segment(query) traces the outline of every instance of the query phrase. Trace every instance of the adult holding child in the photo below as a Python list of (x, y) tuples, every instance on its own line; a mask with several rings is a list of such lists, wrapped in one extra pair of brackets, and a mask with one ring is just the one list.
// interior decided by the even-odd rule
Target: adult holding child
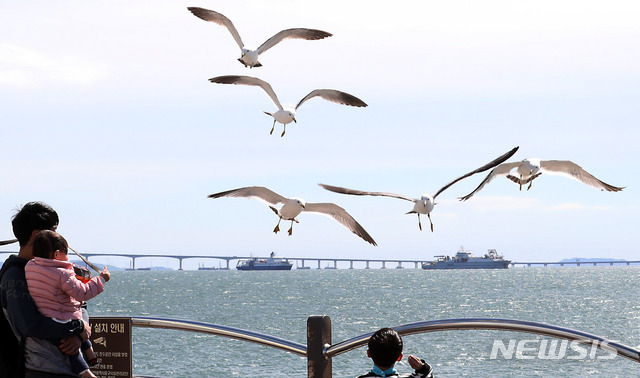
[[(41, 202), (29, 202), (12, 217), (13, 232), (19, 243), (20, 247), (18, 255), (11, 255), (4, 263), (0, 271), (0, 303), (2, 307), (0, 318), (0, 378), (23, 378), (77, 377), (71, 370), (68, 355), (76, 355), (82, 342), (88, 340), (91, 332), (89, 323), (76, 319), (66, 323), (61, 323), (41, 314), (29, 293), (24, 268), (33, 257), (33, 241), (36, 234), (42, 230), (56, 231), (59, 221), (58, 214), (49, 206)], [(49, 339), (61, 340), (60, 346), (54, 346)]]

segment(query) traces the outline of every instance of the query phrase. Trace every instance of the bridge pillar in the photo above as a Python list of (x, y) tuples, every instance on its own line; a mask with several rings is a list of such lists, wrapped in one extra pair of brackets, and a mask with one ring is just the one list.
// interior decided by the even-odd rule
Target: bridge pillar
[(352, 259), (350, 262), (350, 268), (348, 269), (355, 269), (353, 267), (353, 263), (354, 263)]
[(381, 269), (386, 269), (386, 262), (384, 261), (382, 261), (382, 265)]
[(365, 269), (369, 269), (369, 262), (367, 259), (366, 264), (366, 265)]
[(181, 258), (179, 258), (179, 269), (180, 271), (183, 270), (183, 259)]
[(402, 268), (402, 262), (398, 262), (397, 268)]
[(317, 264), (317, 268), (320, 269), (321, 269), (321, 260), (318, 260)]
[(307, 321), (307, 340), (308, 378), (332, 378), (332, 360), (325, 357), (325, 351), (327, 346), (331, 345), (331, 320), (329, 316), (310, 316)]

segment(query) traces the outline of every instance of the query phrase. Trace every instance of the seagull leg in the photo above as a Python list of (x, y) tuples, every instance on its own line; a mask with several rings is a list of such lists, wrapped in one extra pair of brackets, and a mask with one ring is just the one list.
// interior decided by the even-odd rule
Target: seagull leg
[(417, 213), (419, 224), (419, 228), (422, 232), (422, 227), (421, 222), (420, 215), (421, 214)]
[(431, 230), (433, 233), (434, 229), (433, 224), (430, 217), (430, 213), (427, 214), (427, 215), (429, 219), (430, 223)]
[(535, 179), (543, 173), (541, 173), (540, 172), (536, 174), (531, 177), (529, 181), (529, 186), (527, 190), (529, 190), (531, 188), (533, 180)]
[(270, 134), (271, 136), (274, 130), (276, 121), (274, 117), (274, 120), (271, 131), (270, 130)]
[(291, 226), (289, 230), (288, 229), (288, 233), (291, 237), (292, 233), (292, 230), (294, 221), (292, 218), (291, 222)]
[(519, 189), (521, 192), (522, 188), (522, 175), (520, 175), (519, 184)]
[(276, 226), (273, 231), (274, 233), (278, 233), (280, 231), (279, 227), (280, 221), (281, 223), (282, 218), (279, 218), (279, 220)]
[(283, 125), (283, 131), (281, 135), (282, 138), (285, 134), (286, 130), (286, 125)]

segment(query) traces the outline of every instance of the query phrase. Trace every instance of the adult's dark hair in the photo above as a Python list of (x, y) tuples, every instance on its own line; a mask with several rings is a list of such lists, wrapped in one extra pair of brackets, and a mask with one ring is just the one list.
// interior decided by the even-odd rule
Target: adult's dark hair
[(38, 232), (34, 238), (33, 245), (33, 253), (34, 257), (48, 258), (49, 259), (53, 258), (53, 253), (57, 250), (67, 253), (68, 245), (66, 241), (62, 236), (55, 232), (50, 230), (44, 230), (39, 232)]
[(390, 328), (382, 328), (373, 334), (368, 341), (369, 354), (376, 366), (383, 369), (387, 369), (391, 367), (395, 364), (402, 353), (403, 347), (403, 341), (397, 332)]
[(22, 207), (12, 218), (12, 224), (14, 235), (18, 240), (21, 247), (27, 244), (34, 230), (51, 230), (56, 228), (59, 222), (58, 214), (47, 204), (40, 202), (29, 202)]

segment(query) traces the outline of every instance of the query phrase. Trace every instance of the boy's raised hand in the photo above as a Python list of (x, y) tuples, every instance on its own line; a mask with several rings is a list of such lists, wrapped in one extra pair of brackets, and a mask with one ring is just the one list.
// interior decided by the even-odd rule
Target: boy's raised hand
[(409, 355), (407, 359), (410, 365), (414, 370), (418, 370), (422, 368), (424, 365), (421, 360), (417, 357), (412, 355)]

